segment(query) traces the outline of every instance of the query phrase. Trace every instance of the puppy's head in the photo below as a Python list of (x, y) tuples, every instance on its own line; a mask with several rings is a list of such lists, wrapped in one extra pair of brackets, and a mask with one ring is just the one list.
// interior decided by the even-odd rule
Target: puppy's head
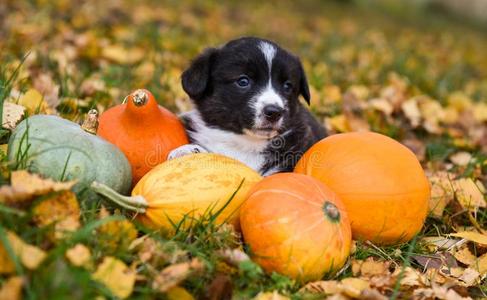
[(182, 86), (186, 93), (191, 97), (206, 123), (210, 126), (263, 139), (270, 139), (283, 132), (291, 117), (299, 104), (299, 95), (302, 95), (309, 105), (310, 97), (308, 85), (300, 60), (271, 41), (249, 37), (244, 37), (230, 42), (219, 48), (211, 48), (207, 49), (195, 59), (187, 70), (182, 73)]

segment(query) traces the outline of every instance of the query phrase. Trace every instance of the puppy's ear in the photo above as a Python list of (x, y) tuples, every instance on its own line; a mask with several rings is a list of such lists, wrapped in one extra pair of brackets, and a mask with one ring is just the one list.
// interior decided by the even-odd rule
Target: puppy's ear
[(310, 94), (309, 87), (302, 63), (299, 60), (300, 84), (300, 94), (303, 96), (309, 106), (310, 103)]
[(210, 77), (211, 65), (215, 55), (219, 51), (215, 48), (209, 48), (205, 50), (199, 56), (194, 59), (189, 68), (184, 71), (182, 75), (182, 86), (184, 90), (193, 100), (198, 101), (203, 97), (208, 85)]

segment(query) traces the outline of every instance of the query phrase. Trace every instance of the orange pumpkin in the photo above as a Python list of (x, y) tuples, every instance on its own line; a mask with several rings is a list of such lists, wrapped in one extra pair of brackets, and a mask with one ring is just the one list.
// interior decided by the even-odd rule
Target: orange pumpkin
[(407, 241), (420, 231), (426, 218), (430, 193), (429, 183), (419, 162), (416, 157), (409, 149), (398, 142), (386, 136), (370, 132), (356, 132), (333, 135), (322, 140), (310, 148), (299, 161), (295, 169), (296, 172), (313, 176), (333, 190), (343, 200), (350, 218), (354, 239), (363, 240), (369, 240), (379, 244), (388, 245)]
[(172, 113), (166, 109), (158, 105), (152, 94), (147, 90), (143, 89), (139, 89), (130, 94), (127, 98), (126, 103), (110, 108), (100, 116), (97, 134), (120, 148), (128, 158), (132, 168), (132, 185), (135, 185), (140, 179), (144, 175), (154, 167), (166, 160), (170, 151), (180, 146), (189, 143), (183, 126), (177, 117)]
[(250, 246), (250, 252), (254, 260), (268, 272), (274, 271), (286, 275), (303, 282), (321, 279), (325, 273), (333, 273), (342, 267), (349, 255), (351, 244), (351, 231), (349, 221), (343, 205), (334, 192), (312, 177), (294, 173), (281, 173), (267, 177), (255, 185), (250, 191), (247, 199), (240, 211), (240, 223), (245, 242)]

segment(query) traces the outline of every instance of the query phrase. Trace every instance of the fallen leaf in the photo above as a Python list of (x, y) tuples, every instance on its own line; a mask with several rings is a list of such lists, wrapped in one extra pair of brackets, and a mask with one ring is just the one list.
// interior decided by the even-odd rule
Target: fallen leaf
[(454, 188), (452, 182), (453, 174), (443, 171), (442, 172), (438, 172), (428, 177), (431, 184), (431, 193), (429, 203), (429, 210), (432, 216), (438, 218), (442, 218), (445, 207), (454, 199)]
[(455, 259), (448, 251), (443, 253), (437, 253), (429, 255), (413, 255), (412, 258), (422, 266), (424, 270), (432, 268), (437, 269), (441, 269), (445, 267), (447, 268), (458, 267)]
[(455, 190), (455, 195), (458, 201), (464, 208), (474, 212), (478, 210), (478, 208), (483, 208), (487, 206), (487, 204), (481, 191), (482, 187), (478, 186), (471, 178), (461, 178), (453, 181), (453, 186)]
[(36, 174), (32, 174), (24, 170), (21, 170), (12, 172), (11, 177), (11, 186), (4, 186), (0, 188), (0, 203), (6, 203), (7, 205), (18, 206), (22, 206), (23, 203), (35, 197), (58, 191), (69, 190), (75, 185), (75, 181), (65, 182), (56, 182), (50, 179), (45, 179)]
[(431, 288), (425, 288), (415, 289), (413, 293), (415, 297), (414, 299), (429, 299), (452, 300), (469, 300), (473, 298), (468, 297), (461, 297), (458, 293), (451, 289), (447, 286), (439, 286), (435, 285)]
[(22, 277), (18, 276), (14, 276), (7, 279), (0, 288), (0, 300), (21, 300), (22, 298), (22, 288), (24, 281)]
[(348, 296), (354, 298), (359, 298), (361, 294), (364, 290), (369, 289), (370, 287), (369, 283), (365, 280), (358, 278), (349, 277), (342, 280), (341, 279), (340, 285), (343, 293)]
[(326, 281), (322, 281), (310, 282), (300, 289), (300, 292), (304, 292), (330, 295), (339, 293), (343, 290), (342, 289), (339, 282), (334, 280), (330, 280)]
[(44, 199), (34, 206), (33, 211), (33, 219), (36, 224), (41, 227), (49, 226), (54, 224), (54, 239), (59, 240), (65, 238), (67, 233), (76, 231), (80, 226), (80, 216), (81, 212), (79, 206), (76, 196), (71, 190), (66, 190), (49, 196), (45, 199)]
[(440, 249), (441, 250), (446, 250), (452, 248), (452, 247), (461, 245), (463, 243), (462, 240), (454, 239), (450, 239), (445, 237), (441, 237), (439, 236), (437, 237), (425, 237), (421, 238), (419, 242), (430, 250), (430, 252), (434, 252)]
[(113, 220), (106, 223), (102, 225), (97, 229), (97, 233), (100, 237), (99, 241), (99, 245), (103, 247), (105, 251), (112, 253), (116, 252), (118, 250), (128, 249), (130, 245), (137, 237), (137, 230), (132, 222), (128, 220), (124, 219), (125, 220)]
[(479, 257), (478, 260), (477, 260), (470, 265), (470, 268), (474, 269), (479, 272), (480, 275), (483, 276), (487, 274), (487, 253)]
[(278, 291), (275, 291), (271, 292), (260, 292), (257, 296), (252, 299), (254, 300), (290, 300), (290, 298), (286, 296), (281, 295)]
[(108, 45), (102, 49), (102, 57), (116, 63), (123, 64), (133, 64), (141, 60), (147, 54), (144, 50), (140, 48), (134, 48), (128, 49), (118, 45)]
[(44, 100), (43, 96), (40, 92), (35, 89), (30, 89), (19, 98), (17, 104), (21, 105), (26, 108), (27, 112), (31, 115), (40, 113), (49, 114), (54, 114), (55, 110), (49, 106)]
[(378, 291), (374, 289), (367, 289), (363, 290), (360, 296), (360, 299), (365, 300), (388, 300), (389, 298), (383, 295)]
[(472, 254), (467, 245), (463, 245), (463, 246), (456, 250), (453, 254), (456, 259), (463, 264), (468, 266), (472, 264), (476, 261), (477, 257)]
[(166, 299), (169, 300), (193, 300), (194, 298), (187, 290), (181, 287), (177, 286), (172, 288), (166, 292)]
[(413, 98), (406, 101), (401, 104), (401, 108), (403, 112), (410, 122), (411, 126), (415, 128), (419, 126), (421, 122), (421, 112), (420, 112), (417, 100)]
[(13, 130), (16, 126), (22, 119), (25, 113), (25, 109), (26, 108), (21, 105), (16, 104), (8, 102), (5, 101), (3, 105), (2, 120), (2, 127), (6, 129)]
[(122, 299), (129, 297), (132, 293), (135, 282), (136, 277), (136, 273), (134, 269), (129, 267), (121, 261), (113, 257), (105, 257), (102, 262), (97, 268), (96, 272), (92, 276), (93, 279), (103, 284), (110, 290), (112, 294)]
[(373, 108), (383, 113), (387, 116), (390, 116), (393, 112), (394, 109), (391, 103), (385, 99), (379, 98), (374, 98), (376, 99), (372, 99), (369, 101), (369, 105)]
[(475, 285), (478, 283), (480, 277), (480, 273), (476, 270), (472, 268), (468, 268), (464, 270), (462, 274), (458, 279), (464, 283), (467, 287)]
[(482, 122), (486, 122), (487, 120), (487, 104), (485, 103), (477, 103), (473, 108), (473, 115), (476, 121), (480, 123)]
[(424, 282), (424, 280), (423, 276), (420, 272), (413, 268), (409, 267), (405, 267), (404, 269), (400, 268), (396, 269), (393, 275), (395, 277), (399, 280), (400, 280), (400, 284), (403, 286), (422, 286)]
[(346, 132), (350, 131), (349, 124), (348, 126), (347, 118), (342, 114), (329, 118), (326, 118), (326, 121), (330, 128), (335, 131), (340, 132)]
[(220, 256), (228, 263), (234, 266), (239, 266), (241, 262), (250, 260), (249, 256), (244, 252), (240, 249), (237, 248), (233, 249), (226, 249), (219, 251)]
[(43, 73), (36, 76), (33, 81), (33, 85), (36, 90), (41, 94), (42, 94), (44, 99), (49, 107), (55, 108), (60, 104), (59, 95), (60, 86), (54, 83), (54, 82), (50, 74)]
[(375, 275), (381, 275), (389, 273), (390, 262), (384, 261), (378, 261), (371, 257), (370, 257), (363, 261), (358, 260), (352, 261), (352, 273), (356, 276), (360, 275), (366, 277), (371, 277)]
[(199, 259), (194, 258), (189, 262), (182, 263), (171, 265), (162, 270), (154, 279), (153, 284), (153, 288), (161, 292), (165, 292), (182, 282), (191, 275), (204, 269), (204, 266)]
[(233, 286), (232, 279), (229, 275), (221, 274), (217, 274), (215, 277), (206, 289), (204, 299), (211, 300), (232, 299), (233, 290)]
[(91, 267), (91, 251), (87, 247), (82, 244), (76, 244), (75, 246), (67, 250), (65, 254), (66, 257), (71, 264), (78, 267), (83, 267), (87, 268)]
[(464, 231), (462, 232), (455, 233), (449, 234), (452, 236), (461, 238), (483, 245), (487, 245), (487, 235), (471, 231)]
[[(8, 231), (6, 236), (15, 256), (17, 256), (22, 265), (31, 270), (35, 270), (40, 265), (47, 255), (44, 251), (39, 248), (35, 246), (30, 245), (26, 243), (19, 237), (15, 233)], [(15, 266), (6, 249), (4, 245), (0, 243), (0, 262), (3, 262), (0, 265), (0, 273), (11, 273), (15, 270)]]
[(458, 152), (450, 156), (450, 161), (459, 166), (467, 166), (472, 159), (472, 155), (468, 152), (462, 151), (463, 152)]

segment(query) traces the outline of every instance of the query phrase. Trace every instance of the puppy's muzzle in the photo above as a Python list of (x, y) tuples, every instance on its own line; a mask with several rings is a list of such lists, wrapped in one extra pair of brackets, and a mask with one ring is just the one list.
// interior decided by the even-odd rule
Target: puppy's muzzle
[(283, 115), (284, 111), (285, 110), (281, 107), (276, 105), (266, 105), (263, 109), (262, 111), (264, 116), (267, 122), (274, 123), (280, 120)]

